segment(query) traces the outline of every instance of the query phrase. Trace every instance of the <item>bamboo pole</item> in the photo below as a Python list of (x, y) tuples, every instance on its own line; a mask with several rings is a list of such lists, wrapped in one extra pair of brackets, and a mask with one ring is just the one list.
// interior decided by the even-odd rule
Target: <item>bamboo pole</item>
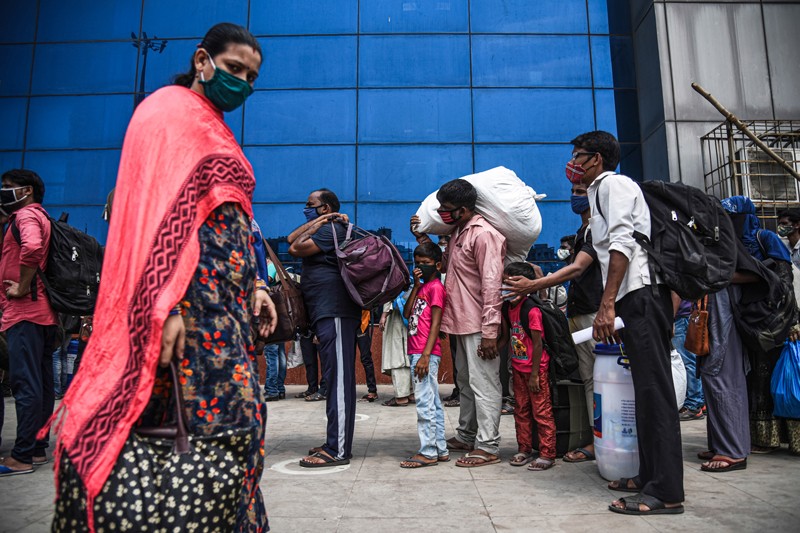
[(696, 83), (691, 83), (692, 88), (701, 95), (717, 109), (727, 120), (733, 124), (744, 134), (753, 141), (753, 143), (763, 151), (793, 177), (800, 182), (800, 175), (787, 161), (782, 158), (753, 133), (749, 129), (745, 124), (732, 113), (725, 108), (717, 99), (702, 87)]

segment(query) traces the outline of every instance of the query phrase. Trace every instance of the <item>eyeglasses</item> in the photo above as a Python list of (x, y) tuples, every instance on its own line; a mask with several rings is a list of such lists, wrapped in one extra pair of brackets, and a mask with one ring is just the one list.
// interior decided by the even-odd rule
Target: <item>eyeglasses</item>
[(584, 156), (593, 156), (597, 154), (597, 152), (577, 152), (572, 154), (572, 156), (570, 160), (573, 161), (579, 157)]

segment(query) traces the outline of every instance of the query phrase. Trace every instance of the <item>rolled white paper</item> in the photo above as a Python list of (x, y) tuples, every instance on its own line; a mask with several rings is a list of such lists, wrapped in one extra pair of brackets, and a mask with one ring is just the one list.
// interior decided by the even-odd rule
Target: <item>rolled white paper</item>
[[(593, 328), (589, 327), (578, 331), (572, 334), (573, 342), (577, 345), (588, 341), (592, 339)], [(614, 323), (614, 330), (617, 331), (625, 327), (623, 322), (620, 317), (616, 317)]]

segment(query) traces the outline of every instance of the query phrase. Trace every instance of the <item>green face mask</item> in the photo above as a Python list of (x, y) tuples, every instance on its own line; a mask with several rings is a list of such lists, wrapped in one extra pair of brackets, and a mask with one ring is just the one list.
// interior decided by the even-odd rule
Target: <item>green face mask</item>
[(787, 237), (794, 232), (795, 228), (791, 225), (778, 225), (777, 228), (777, 232), (779, 236), (783, 237)]
[(225, 112), (229, 112), (234, 110), (241, 106), (244, 102), (253, 92), (253, 88), (246, 82), (221, 69), (218, 69), (209, 55), (209, 59), (214, 69), (214, 76), (208, 81), (205, 80), (202, 71), (200, 82), (204, 87), (205, 96), (219, 109)]

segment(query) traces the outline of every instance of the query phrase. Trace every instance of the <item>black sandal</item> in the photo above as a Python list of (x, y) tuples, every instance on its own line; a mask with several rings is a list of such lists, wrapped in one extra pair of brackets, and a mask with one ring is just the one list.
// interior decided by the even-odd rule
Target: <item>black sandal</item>
[(318, 392), (306, 397), (305, 400), (310, 402), (326, 400), (326, 396), (325, 396)]
[[(621, 498), (618, 500), (624, 504), (625, 508), (619, 508), (613, 505), (609, 505), (609, 510), (616, 513), (631, 515), (671, 514), (680, 514), (684, 513), (684, 507), (682, 504), (675, 507), (667, 507), (663, 501), (655, 497), (644, 494), (640, 494)], [(639, 506), (641, 504), (647, 506), (648, 510), (641, 510)]]
[(326, 452), (320, 451), (310, 455), (310, 457), (324, 460), (324, 463), (309, 462), (302, 458), (299, 463), (301, 467), (310, 468), (317, 468), (330, 467), (349, 464), (350, 462), (349, 458), (337, 459), (330, 457)]
[[(638, 476), (633, 478), (620, 478), (619, 480), (610, 482), (607, 486), (608, 489), (621, 492), (635, 493), (639, 493), (641, 489), (638, 485), (637, 480)], [(629, 487), (629, 481), (633, 481), (635, 487), (631, 488)], [(617, 483), (617, 486), (613, 486), (612, 483)]]
[(367, 401), (371, 403), (377, 400), (378, 396), (377, 392), (368, 392), (368, 394), (364, 395), (361, 399)]

